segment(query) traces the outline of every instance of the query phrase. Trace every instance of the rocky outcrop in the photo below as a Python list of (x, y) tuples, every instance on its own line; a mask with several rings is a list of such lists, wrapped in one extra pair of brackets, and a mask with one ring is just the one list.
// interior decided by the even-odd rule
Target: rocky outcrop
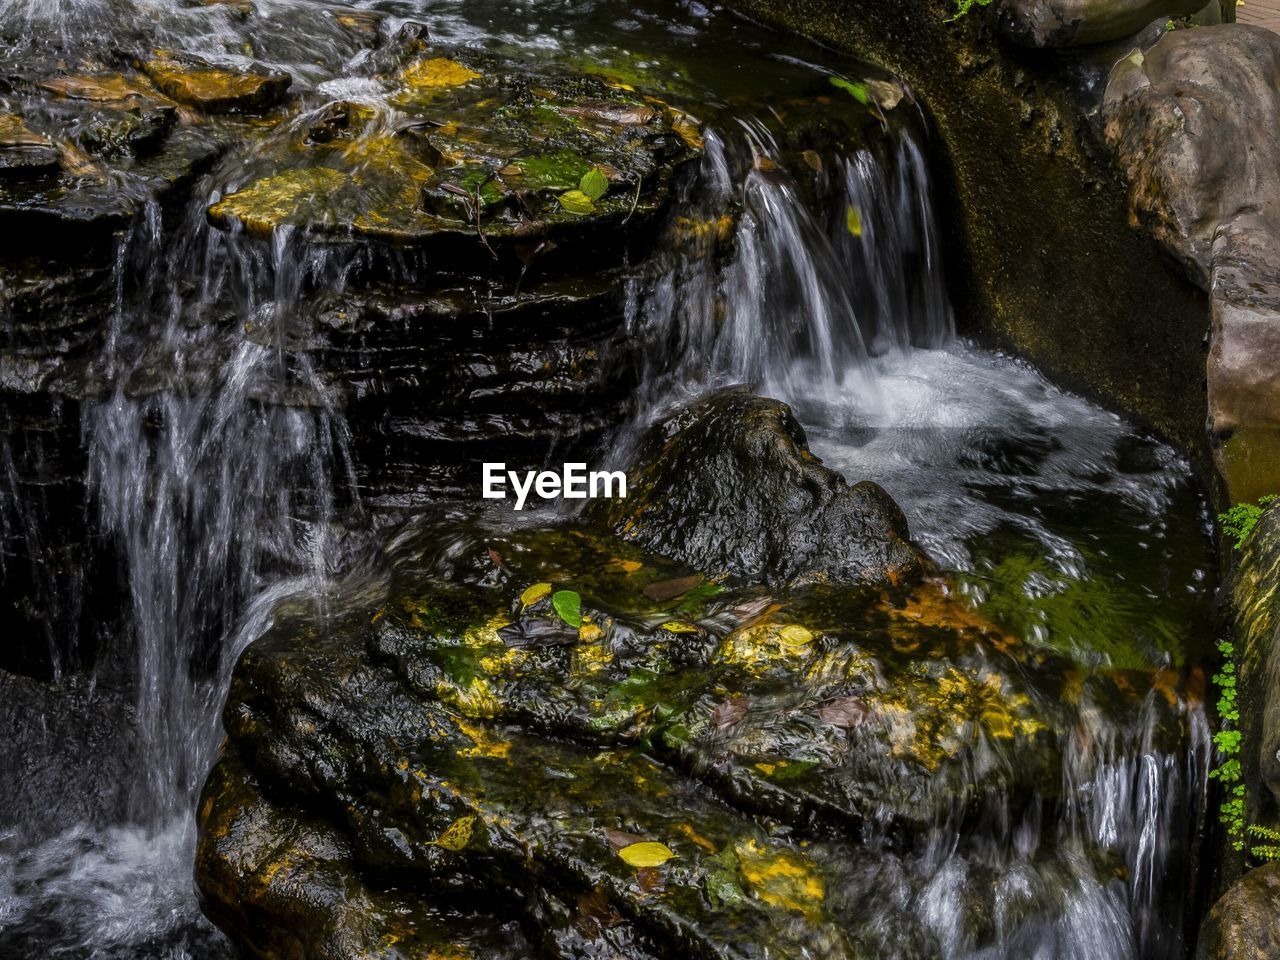
[(1193, 280), (1211, 296), (1212, 328), (1207, 369), (1209, 424), (1216, 462), (1232, 501), (1250, 501), (1276, 490), (1280, 480), (1280, 253), (1280, 98), (1280, 36), (1260, 27), (1235, 24), (1170, 32), (1145, 53), (1136, 50), (1116, 65), (1107, 88), (1104, 104), (1107, 139), (1116, 150), (1130, 184), (1130, 204), (1134, 217), (1179, 259)]
[(1205, 921), (1196, 960), (1269, 960), (1280, 955), (1280, 890), (1280, 863), (1272, 863), (1250, 871), (1215, 904)]
[(1193, 15), (1206, 5), (1201, 0), (1001, 0), (999, 6), (1004, 32), (1017, 41), (1033, 47), (1053, 47), (1091, 44), (1121, 39), (1135, 34), (1154, 21)]
[[(1058, 794), (1067, 743), (1055, 734), (1096, 709), (1131, 718), (1155, 709), (1159, 739), (1176, 734), (1186, 704), (1171, 678), (1131, 673), (1079, 675), (1056, 658), (1012, 641), (931, 583), (906, 591), (829, 590), (765, 593), (758, 587), (732, 588), (597, 531), (579, 527), (496, 532), (424, 519), (397, 533), (386, 552), (387, 576), (349, 580), (321, 611), (302, 598), (282, 604), (273, 627), (237, 663), (224, 717), (229, 743), (201, 798), (197, 879), (208, 913), (253, 956), (358, 957), (363, 945), (395, 935), (447, 943), (461, 926), (474, 938), (460, 956), (509, 956), (485, 949), (515, 919), (551, 958), (613, 951), (630, 958), (739, 958), (805, 954), (822, 960), (938, 955), (938, 942), (910, 902), (882, 888), (908, 861), (895, 858), (943, 819), (994, 824)], [(975, 841), (966, 915), (990, 917), (998, 895)], [(1053, 880), (1028, 890), (1028, 918), (1055, 909)], [(1036, 866), (1055, 878), (1052, 842), (1043, 839)], [(968, 935), (978, 947), (1004, 934), (979, 922)], [(1121, 868), (1098, 851), (1099, 877)]]
[(851, 485), (810, 453), (804, 431), (785, 403), (734, 390), (703, 400), (655, 425), (637, 447), (628, 474), (628, 497), (594, 502), (595, 514), (626, 540), (693, 566), (756, 582), (793, 583), (813, 582), (882, 584), (917, 579), (925, 565), (922, 553), (909, 541), (905, 516), (883, 489), (868, 480)]

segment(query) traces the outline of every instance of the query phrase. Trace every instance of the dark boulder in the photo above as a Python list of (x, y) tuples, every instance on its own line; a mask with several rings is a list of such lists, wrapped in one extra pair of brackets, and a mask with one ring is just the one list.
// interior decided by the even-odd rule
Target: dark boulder
[(595, 501), (591, 514), (609, 525), (624, 539), (692, 566), (752, 581), (793, 583), (810, 582), (882, 584), (914, 580), (926, 567), (922, 553), (909, 541), (905, 516), (883, 489), (868, 480), (851, 485), (809, 452), (805, 432), (785, 403), (730, 390), (698, 402), (655, 425), (637, 447), (628, 474), (627, 498)]
[(1210, 911), (1201, 934), (1197, 960), (1271, 960), (1280, 955), (1280, 863), (1271, 863), (1251, 871), (1229, 889)]

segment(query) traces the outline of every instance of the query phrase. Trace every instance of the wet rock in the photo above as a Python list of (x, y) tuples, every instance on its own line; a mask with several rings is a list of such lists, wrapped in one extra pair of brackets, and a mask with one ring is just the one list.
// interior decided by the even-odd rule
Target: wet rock
[(197, 60), (181, 61), (159, 58), (144, 62), (141, 68), (161, 92), (178, 101), (208, 113), (261, 113), (283, 100), (291, 83), (288, 74), (235, 70), (219, 67)]
[(618, 276), (605, 271), (594, 277), (491, 286), (481, 290), (465, 278), (443, 278), (436, 290), (389, 285), (325, 296), (314, 308), (313, 355), (344, 400), (346, 418), (355, 426), (353, 442), (365, 493), (379, 502), (403, 504), (443, 490), (479, 495), (480, 462), (499, 461), (533, 467), (553, 454), (571, 459), (622, 420), (635, 379), (633, 350), (623, 331), (624, 308)]
[(196, 867), (203, 907), (222, 926), (237, 930), (247, 938), (240, 944), (254, 956), (279, 960), (358, 960), (379, 954), (389, 943), (409, 955), (474, 960), (524, 957), (531, 951), (516, 923), (457, 915), (449, 917), (428, 908), (412, 894), (381, 889), (361, 881), (346, 837), (320, 819), (270, 804), (234, 754), (224, 757), (211, 773), (200, 802), (201, 836)]
[[(128, 697), (82, 682), (47, 683), (0, 670), (0, 736), (4, 740), (11, 773), (0, 781), (0, 810), (6, 830), (16, 830), (27, 836), (47, 837), (74, 826), (112, 823), (128, 811), (130, 771), (139, 762), (132, 731), (133, 713)], [(95, 784), (95, 789), (68, 789), (68, 784)]]
[(331, 108), (311, 125), (304, 141), (273, 157), (277, 169), (246, 184), (209, 208), (210, 221), (223, 228), (236, 226), (262, 236), (285, 224), (324, 238), (426, 248), (438, 259), (456, 265), (539, 259), (613, 264), (618, 254), (643, 237), (667, 203), (677, 171), (693, 154), (673, 128), (676, 116), (591, 77), (529, 77), (479, 62), (470, 65), (444, 56), (413, 59), (389, 81), (399, 86), (391, 100), (404, 115), (394, 131), (355, 129), (349, 108)]
[(923, 555), (909, 540), (906, 521), (899, 508), (879, 486), (868, 481), (851, 485), (810, 453), (803, 430), (785, 403), (731, 390), (696, 403), (652, 428), (633, 456), (627, 499), (594, 501), (592, 514), (630, 542), (697, 567), (753, 581), (855, 583), (876, 584), (911, 581), (926, 567)]
[(59, 168), (58, 154), (50, 139), (29, 129), (18, 116), (0, 114), (0, 178), (39, 176), (56, 172)]
[(1200, 0), (1077, 0), (1000, 0), (1001, 24), (1006, 34), (1026, 45), (1040, 47), (1053, 47), (1099, 43), (1131, 36), (1152, 22), (1194, 14), (1205, 5)]
[[(921, 597), (888, 599), (861, 591), (766, 595), (757, 588), (730, 589), (598, 532), (575, 528), (499, 533), (425, 520), (399, 531), (385, 554), (388, 576), (347, 581), (322, 614), (304, 597), (282, 604), (271, 631), (248, 647), (236, 668), (224, 718), (230, 745), (204, 793), (197, 875), (211, 914), (238, 945), (259, 951), (270, 928), (296, 929), (300, 909), (313, 929), (330, 930), (344, 909), (329, 893), (339, 883), (360, 897), (388, 876), (417, 915), (472, 906), (476, 930), (516, 915), (554, 957), (605, 954), (715, 958), (805, 955), (825, 960), (938, 955), (938, 943), (904, 900), (883, 897), (885, 879), (908, 869), (886, 848), (912, 841), (892, 823), (922, 825), (949, 817), (1000, 817), (1053, 795), (1063, 774), (1052, 730), (1071, 729), (1076, 711), (1163, 709), (1150, 678), (1083, 677), (1032, 651), (999, 648), (1000, 632), (959, 616), (920, 620)], [(315, 861), (324, 860), (314, 896), (284, 896), (289, 884), (274, 881), (273, 863), (303, 866), (290, 874), (303, 890)], [(582, 626), (557, 621), (554, 590), (580, 590)], [(987, 915), (996, 886), (975, 860), (972, 914)], [(1159, 731), (1178, 729), (1181, 700), (1175, 691)], [(387, 921), (377, 907), (359, 935), (381, 932)], [(627, 852), (637, 843), (660, 844), (649, 861)], [(856, 845), (865, 828), (886, 839), (873, 848)], [(879, 949), (886, 921), (896, 930), (893, 951)], [(556, 643), (512, 643), (519, 638), (555, 632)], [(992, 926), (973, 924), (976, 944), (995, 935)]]
[[(1280, 686), (1275, 682), (1280, 673), (1280, 509), (1268, 508), (1245, 542), (1232, 585), (1233, 635), (1238, 657), (1243, 775), (1252, 806), (1248, 813), (1250, 822), (1271, 823), (1275, 818), (1273, 805), (1280, 802)], [(1271, 804), (1264, 801), (1269, 793)]]
[(1271, 863), (1252, 870), (1228, 890), (1210, 911), (1200, 937), (1197, 960), (1268, 960), (1280, 955), (1280, 863)]
[(1266, 29), (1239, 24), (1169, 32), (1145, 54), (1136, 51), (1114, 69), (1104, 103), (1107, 139), (1116, 150), (1129, 180), (1131, 212), (1184, 267), (1193, 280), (1211, 294), (1212, 316), (1208, 381), (1210, 431), (1217, 465), (1227, 484), (1231, 501), (1254, 499), (1280, 486), (1280, 366), (1280, 272), (1280, 133), (1272, 121), (1280, 105), (1280, 37)]
[(72, 100), (99, 103), (116, 103), (147, 98), (152, 94), (145, 87), (119, 73), (75, 74), (57, 76), (40, 81), (37, 86), (57, 96)]

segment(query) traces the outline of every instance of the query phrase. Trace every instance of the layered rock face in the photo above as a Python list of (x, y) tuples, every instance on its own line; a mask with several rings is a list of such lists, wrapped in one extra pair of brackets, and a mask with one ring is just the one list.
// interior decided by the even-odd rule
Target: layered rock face
[[(74, 68), (17, 40), (6, 55), (20, 82), (0, 100), (0, 281), (0, 415), (4, 424), (0, 502), (0, 591), (17, 637), (0, 651), (0, 667), (46, 676), (95, 662), (104, 639), (119, 632), (120, 562), (111, 533), (99, 527), (88, 453), (115, 410), (137, 407), (144, 435), (164, 449), (167, 437), (194, 428), (180, 419), (234, 391), (277, 417), (330, 417), (350, 437), (337, 470), (349, 472), (366, 505), (395, 508), (476, 486), (480, 460), (506, 460), (514, 469), (584, 449), (621, 420), (636, 374), (624, 335), (623, 264), (648, 257), (673, 194), (701, 150), (696, 121), (675, 108), (579, 72), (536, 74), (489, 56), (463, 64), (431, 48), (421, 24), (394, 24), (372, 15), (330, 22), (334, 49), (363, 59), (366, 81), (389, 89), (389, 105), (292, 95), (288, 74), (151, 49), (142, 35)], [(98, 472), (122, 469), (128, 452), (98, 449)]]

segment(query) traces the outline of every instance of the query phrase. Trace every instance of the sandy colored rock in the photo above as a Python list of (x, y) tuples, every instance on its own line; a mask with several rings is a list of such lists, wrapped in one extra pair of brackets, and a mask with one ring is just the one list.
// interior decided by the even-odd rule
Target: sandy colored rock
[(166, 59), (156, 59), (147, 62), (142, 69), (162, 92), (173, 99), (209, 113), (260, 112), (283, 100), (292, 80), (287, 74), (233, 71), (201, 63), (188, 64)]

